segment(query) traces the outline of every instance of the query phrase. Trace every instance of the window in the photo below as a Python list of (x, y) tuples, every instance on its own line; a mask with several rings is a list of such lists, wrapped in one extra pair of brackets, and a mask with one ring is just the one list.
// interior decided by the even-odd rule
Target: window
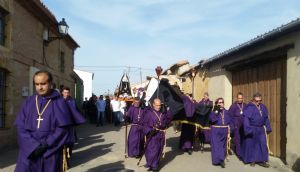
[(0, 45), (4, 46), (5, 44), (5, 28), (6, 24), (5, 22), (5, 18), (8, 13), (2, 9), (0, 7)]
[(4, 103), (5, 99), (4, 101), (5, 97), (5, 71), (2, 69), (0, 69), (0, 128), (4, 128), (5, 124), (5, 116), (4, 109), (5, 105)]
[(61, 52), (60, 55), (60, 70), (63, 74), (65, 70), (65, 56), (64, 52)]

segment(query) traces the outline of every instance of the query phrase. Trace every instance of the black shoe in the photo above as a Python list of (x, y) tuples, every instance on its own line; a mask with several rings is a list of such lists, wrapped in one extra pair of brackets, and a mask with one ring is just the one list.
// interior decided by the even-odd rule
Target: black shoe
[(271, 166), (267, 163), (265, 162), (264, 162), (262, 163), (257, 164), (261, 166), (263, 167), (268, 168)]
[(255, 165), (255, 163), (253, 162), (249, 164), (251, 165), (249, 166), (254, 167)]
[(154, 169), (151, 167), (147, 169), (147, 171), (158, 172), (159, 170), (158, 169)]
[(192, 150), (190, 149), (187, 151), (189, 155), (192, 155)]
[(97, 124), (96, 127), (99, 127), (99, 124)]
[(220, 165), (222, 168), (225, 168), (225, 163), (223, 162), (221, 162)]

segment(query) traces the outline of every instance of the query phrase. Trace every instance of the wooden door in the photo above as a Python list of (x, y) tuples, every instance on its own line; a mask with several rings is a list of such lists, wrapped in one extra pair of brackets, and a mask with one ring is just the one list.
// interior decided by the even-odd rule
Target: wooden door
[(286, 57), (284, 58), (279, 58), (271, 62), (265, 63), (257, 63), (252, 67), (237, 70), (232, 72), (233, 98), (235, 99), (237, 93), (241, 91), (244, 95), (245, 101), (248, 102), (252, 99), (253, 94), (256, 92), (260, 92), (262, 96), (263, 103), (267, 106), (269, 113), (269, 117), (272, 129), (272, 133), (269, 135), (269, 139), (270, 149), (274, 156), (279, 157), (285, 160), (286, 154)]

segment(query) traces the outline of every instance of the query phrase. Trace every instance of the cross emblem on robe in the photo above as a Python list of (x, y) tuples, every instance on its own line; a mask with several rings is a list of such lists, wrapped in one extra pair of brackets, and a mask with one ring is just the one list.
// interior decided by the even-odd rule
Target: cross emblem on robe
[(38, 120), (37, 128), (41, 127), (40, 126), (40, 123), (43, 119), (41, 117), (51, 101), (51, 99), (49, 99), (47, 103), (43, 109), (41, 113), (40, 110), (38, 106), (38, 95), (36, 95), (35, 101), (36, 105), (36, 109), (38, 114), (37, 122)]
[(38, 115), (37, 122), (38, 120), (37, 128), (41, 127), (40, 126), (40, 123), (43, 119), (42, 120), (41, 115)]

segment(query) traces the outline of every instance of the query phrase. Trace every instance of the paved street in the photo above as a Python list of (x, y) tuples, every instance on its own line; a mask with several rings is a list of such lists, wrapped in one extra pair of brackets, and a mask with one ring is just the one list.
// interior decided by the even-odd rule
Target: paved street
[[(115, 172), (119, 171), (136, 172), (143, 172), (147, 170), (142, 166), (146, 163), (144, 157), (139, 167), (137, 164), (138, 159), (124, 159), (124, 139), (125, 127), (115, 127), (111, 125), (106, 125), (103, 127), (95, 127), (94, 125), (86, 124), (77, 128), (78, 135), (80, 139), (73, 154), (71, 162), (71, 168), (67, 171), (74, 172), (84, 171), (93, 172)], [(161, 172), (193, 172), (197, 171), (210, 172), (222, 172), (226, 171), (231, 172), (253, 172), (251, 171), (260, 172), (290, 172), (291, 170), (282, 164), (281, 161), (276, 158), (271, 158), (270, 165), (271, 163), (271, 168), (267, 169), (259, 166), (251, 167), (249, 165), (245, 165), (234, 156), (230, 156), (229, 160), (226, 164), (226, 169), (221, 169), (220, 167), (211, 165), (211, 156), (208, 148), (205, 153), (198, 152), (194, 152), (191, 156), (178, 150), (179, 133), (174, 134), (172, 127), (167, 131), (167, 146), (165, 159), (162, 160), (161, 165)], [(16, 162), (17, 150), (9, 150), (1, 154), (0, 159), (0, 172), (13, 171)]]

